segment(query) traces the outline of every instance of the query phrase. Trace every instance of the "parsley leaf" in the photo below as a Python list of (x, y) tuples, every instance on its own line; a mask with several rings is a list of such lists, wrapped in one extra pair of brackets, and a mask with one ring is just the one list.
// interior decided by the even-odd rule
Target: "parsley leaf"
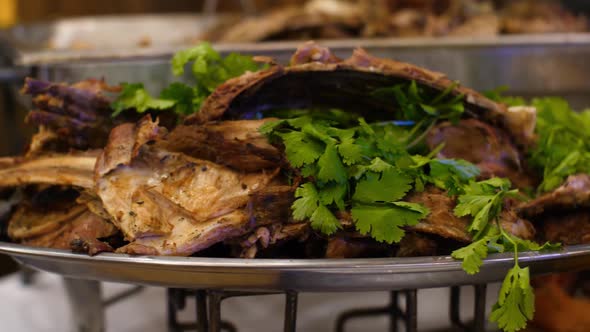
[(343, 162), (347, 165), (352, 165), (358, 163), (362, 161), (364, 156), (362, 147), (356, 144), (354, 138), (344, 138), (338, 146), (338, 151), (342, 158)]
[(342, 227), (338, 220), (330, 210), (324, 205), (320, 204), (316, 210), (315, 210), (310, 219), (312, 228), (318, 230), (326, 235), (330, 235), (334, 233)]
[(174, 110), (176, 114), (183, 115), (188, 115), (193, 113), (198, 106), (203, 101), (199, 97), (195, 95), (194, 89), (187, 85), (179, 82), (175, 82), (166, 88), (161, 92), (160, 98), (168, 100), (175, 100)]
[(361, 234), (369, 234), (376, 240), (380, 242), (385, 242), (390, 244), (401, 240), (406, 232), (400, 227), (416, 225), (422, 219), (428, 215), (429, 209), (414, 203), (401, 202), (397, 202), (393, 204), (375, 205), (356, 204), (351, 210), (353, 219), (357, 229)]
[(345, 206), (344, 199), (346, 195), (348, 189), (346, 184), (330, 183), (330, 184), (323, 186), (319, 193), (319, 198), (321, 203), (327, 206), (333, 203), (337, 206), (339, 210), (344, 210)]
[(487, 226), (489, 222), (497, 217), (501, 210), (503, 199), (506, 195), (511, 195), (517, 193), (514, 191), (509, 191), (510, 183), (507, 179), (493, 178), (484, 181), (472, 182), (464, 188), (464, 194), (459, 195), (457, 204), (454, 210), (455, 215), (460, 217), (470, 215), (474, 218), (469, 227), (469, 231), (481, 231)]
[(319, 195), (315, 186), (311, 183), (305, 183), (295, 190), (295, 197), (298, 198), (292, 205), (293, 215), (294, 219), (299, 221), (304, 220), (312, 216), (316, 209), (319, 204)]
[(451, 256), (456, 259), (462, 260), (462, 266), (465, 271), (469, 274), (474, 274), (478, 273), (480, 268), (483, 263), (483, 259), (487, 258), (488, 252), (488, 244), (497, 240), (499, 233), (496, 231), (489, 234), (476, 241), (475, 241), (468, 245), (452, 252)]
[(280, 135), (285, 146), (285, 151), (287, 158), (293, 167), (299, 167), (316, 161), (324, 153), (325, 149), (324, 144), (316, 140), (304, 133), (297, 131), (291, 131)]
[(357, 184), (355, 194), (354, 192), (353, 200), (363, 202), (391, 202), (396, 201), (404, 197), (407, 192), (411, 189), (412, 178), (394, 168), (383, 171), (381, 174), (372, 172), (368, 172), (362, 180)]
[(153, 98), (145, 89), (142, 83), (131, 84), (127, 83), (121, 83), (122, 90), (118, 97), (111, 105), (114, 111), (112, 115), (113, 117), (118, 115), (123, 111), (127, 109), (134, 108), (139, 113), (143, 113), (150, 109), (160, 110), (171, 109), (176, 103), (174, 100)]
[(325, 234), (330, 235), (340, 228), (342, 228), (338, 220), (326, 206), (320, 202), (320, 195), (313, 183), (306, 183), (295, 190), (295, 197), (297, 198), (292, 205), (293, 217), (296, 220), (303, 220), (310, 219), (312, 228), (320, 231)]
[(123, 90), (111, 105), (114, 111), (113, 117), (128, 109), (135, 109), (137, 113), (142, 113), (149, 109), (154, 110), (167, 110), (171, 109), (177, 114), (183, 116), (191, 114), (199, 110), (202, 103), (219, 85), (231, 78), (239, 76), (248, 71), (255, 71), (264, 67), (253, 61), (252, 57), (235, 54), (231, 54), (224, 58), (207, 43), (203, 42), (195, 47), (177, 52), (171, 62), (172, 71), (175, 76), (183, 75), (185, 66), (192, 61), (192, 71), (195, 81), (192, 86), (179, 82), (173, 83), (162, 91), (159, 98), (152, 97), (145, 89), (142, 84), (132, 84), (122, 83)]
[(335, 181), (339, 183), (343, 183), (347, 181), (348, 177), (347, 172), (338, 154), (337, 153), (336, 148), (333, 144), (329, 144), (325, 149), (324, 153), (320, 157), (317, 164), (319, 168), (318, 176), (318, 180), (326, 182), (331, 181)]
[(501, 329), (508, 332), (518, 331), (526, 327), (527, 321), (533, 318), (534, 314), (534, 294), (530, 283), (529, 268), (522, 268), (516, 263), (514, 267), (510, 269), (503, 282), (499, 295), (498, 301), (494, 306), (490, 318), (491, 321), (496, 322)]
[(538, 137), (537, 145), (532, 149), (529, 159), (530, 164), (543, 172), (543, 180), (538, 188), (538, 192), (547, 192), (561, 185), (567, 176), (578, 173), (590, 173), (590, 111), (576, 113), (563, 98), (541, 98), (532, 100), (532, 104), (537, 110), (537, 120), (535, 132)]

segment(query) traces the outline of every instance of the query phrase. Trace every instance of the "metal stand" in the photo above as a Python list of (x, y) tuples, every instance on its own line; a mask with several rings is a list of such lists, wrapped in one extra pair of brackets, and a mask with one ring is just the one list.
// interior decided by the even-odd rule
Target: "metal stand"
[(100, 282), (97, 281), (63, 278), (65, 288), (71, 308), (73, 323), (72, 332), (101, 332), (105, 331), (105, 316), (104, 311), (106, 307), (136, 294), (143, 290), (143, 286), (136, 286), (103, 300)]
[(453, 326), (467, 332), (476, 332), (485, 331), (486, 319), (485, 311), (486, 301), (486, 293), (487, 285), (483, 284), (478, 285), (473, 285), (474, 289), (474, 320), (470, 323), (464, 323), (460, 317), (460, 294), (461, 288), (458, 286), (451, 287), (450, 294), (450, 308), (449, 315)]
[[(232, 297), (238, 297), (277, 294), (277, 293), (242, 292), (232, 291), (208, 290), (198, 290), (194, 291), (179, 289), (168, 289), (168, 325), (171, 332), (191, 331), (206, 332), (218, 332), (222, 331), (237, 332), (237, 328), (231, 323), (221, 319), (221, 304), (223, 300)], [(284, 328), (284, 332), (296, 332), (298, 292), (287, 291), (285, 294), (285, 305)], [(177, 311), (185, 309), (186, 303), (186, 297), (189, 295), (194, 295), (196, 303), (196, 321), (192, 323), (178, 322), (177, 315)]]
[(64, 278), (64, 284), (71, 308), (73, 323), (73, 327), (72, 332), (102, 332), (105, 330), (104, 321), (104, 306), (101, 297), (101, 290), (100, 283), (96, 281), (92, 281)]
[[(414, 332), (418, 331), (417, 322), (417, 290), (407, 290), (405, 291), (394, 291), (390, 292), (390, 303), (384, 307), (380, 307), (361, 309), (355, 309), (347, 311), (339, 315), (336, 322), (336, 332), (344, 332), (346, 322), (351, 319), (365, 317), (384, 315), (389, 315), (390, 323), (389, 332), (396, 332), (398, 327), (398, 323), (400, 319), (403, 321), (406, 332)], [(400, 293), (405, 295), (406, 303), (406, 310), (402, 311), (399, 306), (399, 301)]]

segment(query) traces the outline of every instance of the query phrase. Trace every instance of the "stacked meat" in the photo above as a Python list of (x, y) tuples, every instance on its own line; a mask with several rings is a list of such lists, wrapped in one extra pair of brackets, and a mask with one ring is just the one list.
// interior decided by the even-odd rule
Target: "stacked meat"
[(248, 42), (278, 40), (331, 39), (367, 37), (474, 36), (494, 36), (500, 34), (533, 33), (559, 33), (588, 31), (588, 21), (586, 17), (574, 14), (562, 7), (559, 1), (522, 0), (516, 1), (460, 0), (311, 0), (302, 5), (279, 8), (261, 16), (242, 19), (238, 22), (225, 23), (209, 32), (207, 39), (223, 42)]
[[(159, 117), (148, 114), (139, 119), (129, 115), (111, 118), (109, 92), (113, 90), (100, 81), (86, 81), (71, 86), (28, 79), (23, 92), (32, 95), (36, 109), (30, 113), (29, 122), (40, 128), (25, 156), (0, 159), (0, 186), (12, 192), (4, 199), (9, 206), (8, 234), (12, 240), (29, 245), (70, 249), (95, 254), (102, 251), (154, 255), (184, 255), (203, 254), (250, 257), (338, 257), (407, 256), (443, 254), (472, 240), (467, 228), (470, 219), (454, 216), (455, 199), (433, 186), (409, 195), (408, 201), (424, 204), (432, 212), (417, 225), (407, 228), (407, 235), (399, 244), (387, 245), (355, 232), (349, 212), (338, 213), (343, 230), (329, 237), (312, 231), (306, 221), (293, 221), (291, 209), (298, 180), (288, 179), (283, 171), (289, 168), (282, 146), (272, 144), (259, 131), (260, 125), (276, 119), (264, 117), (265, 112), (275, 109), (312, 107), (316, 109), (339, 107), (375, 120), (390, 118), (396, 106), (375, 97), (374, 89), (412, 81), (431, 91), (442, 91), (451, 87), (451, 95), (464, 95), (465, 118), (456, 123), (440, 122), (431, 130), (425, 140), (431, 148), (445, 142), (439, 157), (466, 159), (482, 168), (481, 178), (496, 176), (509, 177), (516, 186), (527, 187), (538, 181), (527, 168), (523, 151), (531, 142), (534, 119), (530, 109), (507, 109), (468, 88), (457, 86), (442, 74), (397, 61), (375, 58), (358, 48), (349, 59), (340, 60), (323, 48), (309, 42), (296, 51), (289, 66), (278, 65), (232, 79), (221, 85), (205, 102), (200, 112), (185, 118), (183, 124), (163, 126)], [(501, 227), (522, 238), (533, 239), (537, 236), (572, 243), (587, 241), (588, 236), (563, 234), (553, 221), (563, 217), (557, 212), (590, 205), (590, 178), (582, 175), (570, 178), (563, 187), (523, 206), (508, 200), (501, 215)], [(564, 216), (574, 224), (590, 223), (589, 218), (577, 218), (577, 210)], [(532, 220), (542, 231), (536, 232)]]

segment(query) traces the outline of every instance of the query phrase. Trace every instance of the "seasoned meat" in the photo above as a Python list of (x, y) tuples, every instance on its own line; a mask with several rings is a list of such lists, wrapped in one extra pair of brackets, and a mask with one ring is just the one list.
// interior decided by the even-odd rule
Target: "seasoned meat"
[(248, 229), (248, 217), (244, 210), (236, 210), (218, 217), (213, 218), (203, 221), (193, 219), (189, 213), (182, 209), (180, 209), (170, 201), (162, 201), (157, 206), (156, 217), (164, 217), (170, 219), (164, 219), (171, 225), (171, 231), (167, 234), (156, 236), (149, 236), (138, 238), (126, 246), (117, 249), (117, 252), (130, 254), (149, 255), (166, 255), (187, 256), (206, 248), (225, 239), (239, 236), (244, 234)]
[(481, 171), (480, 178), (501, 177), (508, 177), (514, 185), (520, 188), (532, 187), (536, 181), (529, 176), (530, 172), (524, 172), (520, 152), (512, 143), (509, 136), (501, 130), (475, 119), (464, 119), (455, 124), (448, 122), (444, 122), (438, 125), (429, 132), (426, 140), (429, 148), (433, 149), (444, 142), (444, 148), (437, 155), (442, 158), (451, 158), (464, 159), (477, 165)]
[(531, 217), (542, 214), (547, 211), (575, 209), (582, 207), (590, 207), (590, 175), (586, 174), (573, 175), (568, 177), (563, 185), (550, 192), (543, 195), (519, 207), (519, 211), (522, 215)]
[(438, 246), (436, 241), (422, 234), (413, 232), (408, 232), (402, 239), (399, 244), (399, 247), (396, 253), (396, 257), (405, 257), (428, 256), (432, 256), (437, 254), (437, 250)]
[(391, 245), (377, 242), (375, 240), (365, 237), (360, 237), (353, 234), (345, 234), (338, 234), (329, 238), (326, 248), (325, 257), (328, 258), (357, 258), (376, 257), (391, 256), (394, 250)]
[(456, 204), (455, 200), (442, 191), (434, 187), (429, 187), (423, 192), (417, 192), (410, 194), (407, 198), (408, 202), (419, 203), (430, 209), (430, 214), (416, 225), (407, 228), (416, 232), (420, 232), (438, 235), (442, 237), (451, 239), (462, 242), (471, 242), (471, 237), (467, 230), (469, 223), (469, 219), (464, 217), (461, 218), (454, 215), (453, 210)]
[(549, 213), (535, 218), (534, 220), (539, 226), (542, 240), (556, 243), (558, 242), (567, 245), (590, 243), (590, 209), (580, 209), (580, 210), (556, 213)]
[(78, 196), (78, 192), (72, 189), (53, 186), (30, 194), (23, 198), (9, 220), (8, 233), (11, 238), (15, 240), (20, 240), (35, 237), (55, 230), (62, 226), (62, 224), (80, 215), (85, 211), (85, 207), (75, 203)]
[[(318, 106), (336, 107), (359, 112), (368, 119), (383, 118), (390, 114), (395, 114), (397, 107), (390, 99), (384, 100), (375, 96), (373, 92), (379, 88), (393, 86), (400, 83), (413, 81), (433, 91), (441, 91), (453, 86), (452, 95), (464, 95), (465, 104), (470, 114), (503, 125), (506, 108), (465, 87), (457, 86), (442, 73), (430, 71), (414, 65), (393, 60), (376, 58), (358, 48), (349, 59), (334, 63), (331, 56), (323, 52), (319, 58), (310, 57), (311, 62), (294, 65), (289, 67), (274, 66), (266, 70), (246, 74), (228, 81), (218, 87), (207, 99), (199, 112), (186, 118), (185, 124), (204, 123), (222, 118), (229, 119), (237, 119), (252, 118), (260, 112), (271, 109), (303, 108)], [(319, 46), (306, 44), (301, 48), (320, 50)]]
[(93, 172), (97, 156), (100, 151), (87, 151), (89, 152), (62, 154), (46, 155), (28, 158), (1, 158), (0, 165), (0, 187), (11, 187), (32, 184), (66, 185), (87, 188), (93, 188)]
[(109, 131), (113, 126), (110, 107), (111, 99), (106, 96), (104, 92), (116, 92), (118, 88), (110, 87), (100, 80), (86, 80), (70, 86), (63, 84), (54, 83), (27, 78), (21, 92), (32, 96), (33, 104), (36, 108), (29, 113), (27, 120), (30, 123), (43, 126), (54, 131), (58, 139), (65, 142), (69, 146), (80, 149), (95, 148), (103, 148)]
[(246, 236), (244, 240), (240, 241), (239, 245), (243, 248), (240, 257), (247, 258), (254, 258), (258, 254), (260, 250), (271, 248), (282, 244), (291, 240), (296, 240), (303, 241), (307, 239), (310, 231), (310, 227), (308, 223), (283, 224), (278, 222), (267, 226), (259, 227)]
[(280, 151), (269, 143), (267, 138), (259, 132), (259, 127), (263, 124), (277, 119), (268, 118), (260, 120), (222, 121), (224, 122), (209, 123), (199, 126), (185, 126), (181, 125), (177, 127), (157, 142), (157, 146), (170, 152), (181, 152), (189, 156), (200, 159), (204, 159), (242, 171), (257, 171), (264, 169), (278, 167), (282, 157)]
[(120, 228), (127, 240), (134, 242), (120, 250), (130, 253), (156, 253), (170, 255), (188, 255), (231, 236), (239, 235), (249, 229), (249, 218), (246, 208), (250, 195), (265, 188), (277, 174), (276, 170), (247, 173), (238, 172), (206, 160), (189, 157), (181, 153), (162, 150), (154, 144), (146, 144), (152, 136), (140, 133), (152, 133), (155, 124), (148, 119), (134, 127), (125, 124), (114, 129), (110, 136), (110, 140), (96, 165), (96, 192), (108, 214), (112, 216), (114, 224)]
[[(471, 242), (471, 236), (467, 230), (469, 223), (469, 218), (465, 217), (458, 217), (454, 215), (453, 210), (456, 204), (455, 199), (439, 189), (431, 186), (426, 188), (424, 192), (414, 192), (407, 197), (408, 202), (420, 203), (430, 209), (430, 214), (419, 222), (418, 224), (407, 228), (418, 233), (426, 233), (431, 234), (461, 242)], [(504, 208), (499, 217), (501, 227), (512, 234), (520, 237), (524, 239), (534, 239), (535, 235), (535, 229), (528, 220), (518, 217), (511, 207), (512, 202), (506, 201), (504, 204)]]
[(62, 249), (70, 249), (72, 241), (84, 242), (88, 243), (86, 252), (93, 254), (102, 251), (112, 251), (107, 244), (103, 244), (97, 239), (110, 236), (118, 232), (114, 225), (102, 218), (92, 213), (83, 205), (77, 203), (78, 192), (72, 188), (53, 186), (40, 190), (36, 190), (26, 195), (20, 203), (17, 209), (12, 215), (9, 221), (8, 232), (11, 239), (33, 246), (46, 247)]
[(536, 234), (536, 230), (531, 222), (518, 216), (516, 212), (511, 207), (507, 206), (507, 202), (505, 200), (504, 206), (499, 218), (500, 222), (500, 226), (505, 230), (513, 235), (523, 239), (534, 239)]
[(118, 232), (114, 225), (87, 210), (83, 209), (82, 213), (61, 223), (60, 227), (56, 229), (35, 237), (25, 239), (21, 242), (27, 245), (60, 249), (72, 249), (78, 252), (82, 252), (94, 255), (100, 252), (114, 251), (109, 245), (99, 240), (101, 238), (105, 238), (113, 235)]
[(292, 218), (291, 207), (294, 200), (294, 193), (295, 189), (291, 186), (281, 185), (270, 185), (265, 188), (254, 192), (250, 196), (247, 207), (251, 223), (256, 226), (260, 226), (275, 223), (285, 223), (285, 224), (293, 222)]

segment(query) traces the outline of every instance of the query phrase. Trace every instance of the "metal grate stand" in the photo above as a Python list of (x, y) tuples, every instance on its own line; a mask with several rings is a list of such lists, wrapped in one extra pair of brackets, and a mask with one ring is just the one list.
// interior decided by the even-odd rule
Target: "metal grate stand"
[[(231, 323), (221, 319), (221, 304), (223, 300), (232, 297), (255, 296), (277, 294), (281, 293), (240, 292), (234, 291), (210, 290), (202, 290), (168, 289), (168, 325), (171, 332), (195, 331), (200, 332), (218, 332), (222, 331), (237, 332), (237, 328)], [(284, 291), (285, 297), (284, 332), (296, 332), (298, 292)], [(179, 322), (177, 312), (185, 308), (186, 304), (186, 298), (194, 295), (196, 307), (196, 318), (195, 322)]]
[[(398, 324), (401, 319), (405, 327), (405, 331), (409, 332), (413, 332), (417, 331), (417, 290), (408, 290), (404, 291), (390, 291), (390, 303), (385, 306), (381, 307), (348, 310), (338, 316), (336, 323), (336, 332), (344, 332), (346, 322), (352, 319), (372, 316), (387, 315), (389, 316), (390, 324), (389, 331), (394, 332), (398, 331)], [(406, 309), (404, 312), (399, 306), (399, 299), (402, 294), (405, 296), (406, 304)]]
[(450, 292), (450, 308), (449, 315), (453, 326), (467, 332), (474, 332), (485, 331), (486, 319), (486, 296), (487, 284), (480, 284), (478, 285), (473, 285), (474, 289), (474, 320), (469, 324), (463, 322), (460, 317), (460, 296), (461, 288), (458, 286), (451, 287)]

